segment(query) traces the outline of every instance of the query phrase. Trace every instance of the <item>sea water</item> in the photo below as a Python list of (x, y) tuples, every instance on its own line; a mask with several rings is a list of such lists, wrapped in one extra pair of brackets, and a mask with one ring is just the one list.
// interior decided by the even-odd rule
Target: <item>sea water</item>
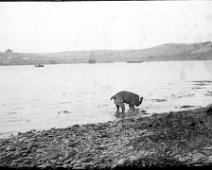
[[(189, 109), (208, 105), (212, 103), (212, 61), (172, 61), (167, 62), (154, 62), (132, 63), (117, 62), (113, 63), (79, 64), (64, 64), (46, 65), (43, 67), (34, 67), (33, 65), (19, 66), (0, 66), (0, 138), (9, 135), (34, 129), (39, 130), (49, 129), (54, 127), (59, 128), (67, 127), (76, 124), (80, 124), (104, 122), (116, 119), (115, 113), (116, 109), (114, 103), (110, 98), (116, 93), (122, 90), (127, 90), (138, 94), (144, 97), (143, 103), (138, 108), (142, 116), (143, 111), (150, 113), (159, 113)], [(127, 104), (125, 110), (129, 112)]]

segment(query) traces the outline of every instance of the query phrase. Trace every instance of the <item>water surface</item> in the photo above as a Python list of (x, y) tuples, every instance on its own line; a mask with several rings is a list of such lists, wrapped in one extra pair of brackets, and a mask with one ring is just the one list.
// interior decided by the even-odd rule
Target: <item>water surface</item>
[[(171, 111), (182, 110), (204, 106), (212, 103), (212, 61), (178, 61), (176, 62), (159, 62), (127, 63), (108, 63), (86, 64), (69, 64), (47, 65), (39, 68), (31, 65), (25, 66), (0, 66), (0, 137), (13, 133), (22, 132), (34, 129), (41, 130), (56, 127), (66, 127), (75, 124), (80, 124), (102, 122), (116, 119), (115, 114), (116, 107), (111, 99), (110, 101), (111, 96), (122, 90), (128, 90), (136, 93), (144, 97), (144, 100), (138, 111), (145, 111), (149, 113), (159, 113)], [(129, 106), (126, 106), (127, 111)]]

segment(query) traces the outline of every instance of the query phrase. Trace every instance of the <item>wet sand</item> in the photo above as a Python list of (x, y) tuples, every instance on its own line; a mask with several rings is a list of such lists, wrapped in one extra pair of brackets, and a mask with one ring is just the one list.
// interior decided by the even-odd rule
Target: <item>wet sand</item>
[(106, 123), (102, 123), (81, 125), (76, 125), (66, 128), (53, 128), (48, 130), (38, 131), (33, 130), (4, 139), (0, 139), (0, 167), (29, 168), (55, 168), (59, 167), (68, 168), (102, 168), (131, 167), (149, 167), (180, 166), (205, 166), (212, 165), (212, 105), (208, 107), (183, 111), (165, 113), (161, 114), (154, 114), (150, 116), (133, 118), (128, 117), (115, 121), (110, 121)]

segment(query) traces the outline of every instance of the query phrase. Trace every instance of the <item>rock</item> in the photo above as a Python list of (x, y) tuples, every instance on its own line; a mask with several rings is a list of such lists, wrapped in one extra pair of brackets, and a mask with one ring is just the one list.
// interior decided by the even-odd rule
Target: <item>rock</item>
[(65, 164), (61, 166), (66, 169), (67, 168), (69, 167), (69, 164)]
[(11, 145), (10, 144), (7, 148), (6, 146), (6, 151), (15, 151), (16, 150), (15, 146)]
[(39, 165), (38, 168), (43, 169), (47, 168), (49, 165), (50, 164), (41, 164), (43, 165)]
[(71, 163), (71, 160), (66, 160), (65, 159), (64, 164), (68, 164)]
[(57, 160), (54, 160), (54, 159), (50, 161), (52, 164), (56, 164), (57, 162)]
[(64, 160), (64, 159), (61, 155), (58, 159), (60, 162)]
[(15, 153), (14, 152), (10, 152), (5, 155), (9, 157), (11, 156)]
[[(175, 158), (176, 159), (182, 158), (182, 155), (181, 155), (177, 153), (173, 153), (168, 156)], [(175, 156), (175, 154), (176, 154), (176, 155)]]
[(22, 162), (26, 159), (22, 157), (21, 157), (15, 160), (18, 162)]
[(192, 156), (193, 157), (192, 162), (193, 163), (198, 163), (200, 161), (202, 161), (200, 160), (206, 156), (200, 153), (197, 153)]
[(134, 146), (130, 146), (126, 149), (129, 151), (133, 151), (134, 150)]
[(139, 159), (138, 158), (137, 156), (130, 156), (129, 159), (130, 163), (132, 164)]
[(210, 156), (211, 154), (211, 150), (203, 150), (200, 152), (207, 156)]
[(85, 163), (93, 161), (93, 158), (92, 157), (88, 157), (84, 159), (84, 162), (87, 162)]
[(99, 145), (101, 146), (97, 146), (95, 149), (99, 150), (103, 150), (107, 148), (103, 145)]
[(37, 149), (36, 152), (41, 153), (39, 152), (44, 152), (44, 149)]
[(25, 156), (28, 154), (26, 153), (21, 154), (24, 156)]
[(63, 141), (66, 145), (67, 144), (69, 143), (69, 139), (63, 139)]
[(12, 167), (17, 167), (17, 162), (16, 161), (12, 161), (11, 166)]
[(121, 167), (124, 166), (124, 165), (126, 161), (126, 159), (122, 158), (124, 159), (120, 159), (116, 164), (112, 165), (111, 169), (112, 168), (113, 169), (117, 167)]
[(184, 106), (179, 107), (183, 109), (184, 108), (189, 108), (194, 107), (196, 106), (186, 105), (182, 105)]
[(83, 169), (95, 169), (93, 167), (93, 163), (87, 163), (83, 164)]
[(207, 147), (202, 148), (205, 150), (212, 150), (212, 146), (209, 146)]
[(184, 156), (186, 157), (179, 157), (179, 159), (178, 160), (183, 163), (186, 162), (191, 159), (189, 156)]
[(14, 156), (16, 156), (20, 155), (20, 152), (18, 151), (17, 150), (14, 154)]
[(74, 161), (71, 163), (75, 166), (73, 167), (77, 167), (81, 165), (82, 165), (82, 161), (80, 160), (76, 160), (78, 161)]
[(212, 106), (210, 106), (206, 111), (207, 115), (212, 115)]
[(208, 163), (212, 163), (212, 156), (209, 156), (207, 162)]
[(26, 145), (26, 149), (27, 148), (29, 149), (33, 147), (33, 143), (29, 143)]
[(25, 157), (25, 159), (29, 160), (33, 160), (33, 156), (29, 156)]
[(31, 163), (31, 161), (29, 160), (24, 160), (23, 163), (24, 164), (26, 165)]

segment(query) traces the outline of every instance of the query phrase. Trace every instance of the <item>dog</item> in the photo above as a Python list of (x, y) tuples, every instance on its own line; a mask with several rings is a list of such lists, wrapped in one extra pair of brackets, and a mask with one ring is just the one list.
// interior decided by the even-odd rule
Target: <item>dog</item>
[(116, 111), (118, 114), (120, 106), (122, 110), (122, 113), (125, 113), (125, 104), (123, 103), (129, 104), (129, 108), (133, 110), (134, 112), (134, 106), (137, 106), (138, 107), (142, 102), (143, 101), (143, 97), (139, 98), (139, 95), (128, 91), (121, 91), (119, 92), (110, 98), (112, 99), (110, 100), (114, 99), (114, 104), (116, 105), (117, 111)]

